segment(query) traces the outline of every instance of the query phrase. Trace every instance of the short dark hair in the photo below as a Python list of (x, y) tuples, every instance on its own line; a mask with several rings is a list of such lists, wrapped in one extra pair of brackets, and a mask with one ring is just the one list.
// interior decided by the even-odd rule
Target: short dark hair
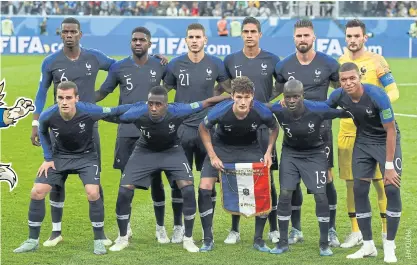
[(249, 78), (245, 76), (241, 76), (236, 78), (231, 81), (232, 93), (246, 93), (253, 94), (255, 89), (255, 85), (254, 84)]
[(354, 70), (359, 73), (360, 73), (359, 70), (358, 66), (355, 63), (351, 62), (348, 62), (344, 63), (340, 66), (339, 71), (340, 72), (345, 72), (349, 71)]
[(149, 93), (153, 95), (162, 95), (165, 97), (166, 103), (168, 99), (168, 93), (166, 89), (162, 86), (155, 86), (150, 89)]
[(346, 34), (346, 30), (347, 28), (360, 27), (362, 30), (364, 36), (366, 33), (366, 26), (361, 20), (357, 19), (352, 19), (354, 20), (349, 20), (345, 26), (345, 32)]
[(74, 82), (70, 81), (64, 81), (57, 85), (57, 90), (65, 90), (63, 91), (67, 90), (74, 89), (74, 92), (77, 97), (78, 93), (78, 88), (76, 84)]
[(312, 21), (308, 19), (301, 19), (297, 21), (294, 25), (294, 30), (296, 30), (298, 28), (310, 28), (314, 30), (314, 27)]
[(61, 23), (61, 27), (62, 29), (62, 25), (65, 24), (76, 24), (78, 25), (78, 29), (81, 30), (80, 23), (77, 19), (72, 17), (67, 17), (69, 18), (65, 18)]
[(149, 39), (149, 42), (151, 38), (151, 34), (150, 32), (147, 28), (143, 27), (137, 27), (133, 29), (131, 35), (132, 35), (137, 32), (140, 33), (142, 33), (146, 35)]
[(249, 24), (255, 24), (257, 26), (258, 32), (261, 32), (261, 25), (260, 23), (256, 18), (252, 17), (247, 17), (243, 20), (241, 28), (242, 31), (244, 27), (244, 25)]
[(190, 24), (187, 28), (186, 34), (188, 37), (188, 31), (193, 30), (202, 30), (204, 35), (205, 35), (205, 29), (203, 25), (199, 23), (194, 23)]
[(303, 83), (301, 81), (294, 79), (290, 79), (292, 80), (288, 80), (284, 85), (284, 94), (289, 91), (294, 90), (299, 90), (303, 91), (304, 89)]

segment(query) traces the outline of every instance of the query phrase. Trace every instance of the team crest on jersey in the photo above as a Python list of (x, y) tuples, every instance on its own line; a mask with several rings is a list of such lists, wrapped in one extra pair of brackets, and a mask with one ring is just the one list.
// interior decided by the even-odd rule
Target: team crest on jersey
[(206, 71), (207, 75), (206, 80), (208, 81), (212, 80), (212, 70), (209, 68), (207, 68)]
[(85, 65), (87, 70), (86, 76), (87, 74), (89, 77), (92, 73), (91, 72), (91, 66), (92, 68), (91, 63), (90, 65), (87, 61)]
[(318, 67), (314, 72), (314, 77), (315, 75), (314, 80), (315, 83), (320, 83), (321, 81), (321, 73), (322, 73), (320, 69)]
[(251, 127), (251, 131), (255, 131), (257, 129), (258, 125), (254, 122), (255, 123), (252, 123)]
[(265, 63), (261, 63), (261, 75), (267, 75), (268, 74), (267, 69), (268, 65)]
[(310, 120), (308, 124), (309, 130), (308, 134), (309, 133), (313, 133), (315, 131), (314, 127), (315, 127), (314, 123), (311, 121)]
[(81, 133), (85, 132), (85, 123), (81, 122), (79, 123), (80, 131), (79, 133)]
[(158, 81), (156, 79), (156, 74), (157, 74), (155, 70), (151, 69), (150, 72), (150, 77), (151, 75), (150, 80), (151, 83)]
[(370, 118), (375, 116), (375, 115), (371, 108), (369, 107), (367, 107), (365, 111), (366, 111), (366, 112)]
[(367, 70), (365, 67), (366, 66), (362, 66), (360, 69), (361, 76), (364, 76), (366, 74)]
[(171, 123), (167, 126), (169, 126), (169, 132), (170, 134), (175, 132), (175, 124)]

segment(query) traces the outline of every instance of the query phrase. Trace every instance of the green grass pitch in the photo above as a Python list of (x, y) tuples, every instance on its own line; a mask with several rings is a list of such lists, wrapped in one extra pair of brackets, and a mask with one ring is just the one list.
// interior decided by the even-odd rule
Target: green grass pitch
[[(355, 261), (348, 261), (345, 257), (358, 249), (333, 249), (334, 257), (320, 257), (318, 249), (319, 231), (316, 217), (313, 197), (306, 194), (303, 184), (304, 204), (302, 210), (302, 226), (306, 242), (292, 247), (290, 252), (280, 256), (257, 252), (252, 249), (254, 219), (241, 219), (241, 234), (242, 240), (239, 244), (230, 246), (223, 243), (231, 224), (231, 217), (222, 209), (220, 197), (218, 200), (214, 222), (215, 250), (210, 253), (188, 253), (178, 244), (159, 245), (155, 239), (155, 220), (150, 191), (136, 191), (132, 211), (132, 226), (134, 234), (131, 244), (126, 250), (118, 253), (109, 252), (106, 256), (97, 256), (93, 254), (92, 230), (88, 215), (88, 205), (81, 181), (73, 174), (66, 183), (67, 192), (62, 226), (64, 241), (54, 248), (46, 248), (41, 245), (49, 236), (51, 228), (49, 197), (45, 198), (47, 211), (40, 234), (40, 248), (36, 253), (14, 254), (13, 249), (19, 246), (28, 237), (27, 216), (30, 192), (36, 172), (43, 160), (41, 148), (33, 147), (30, 141), (31, 125), (31, 116), (18, 123), (18, 127), (14, 127), (1, 131), (1, 162), (11, 162), (19, 177), (18, 185), (11, 193), (7, 184), (1, 185), (1, 264), (7, 265), (48, 264), (124, 264), (309, 264), (383, 264), (383, 254), (381, 238), (381, 227), (375, 190), (371, 187), (370, 197), (373, 208), (373, 225), (374, 239), (379, 252), (378, 257)], [(416, 179), (417, 165), (416, 145), (417, 141), (417, 119), (412, 117), (397, 116), (402, 138), (403, 170), (402, 192), (403, 210), (400, 226), (396, 241), (399, 264), (417, 264), (417, 225), (415, 220), (417, 209), (417, 183)], [(1, 78), (6, 78), (7, 84), (5, 101), (11, 106), (19, 95), (34, 99), (40, 76), (40, 66), (43, 56), (2, 56)], [(112, 168), (114, 147), (116, 136), (116, 125), (100, 121), (100, 130), (103, 168), (102, 175), (102, 183), (105, 193), (105, 232), (113, 241), (117, 236), (117, 225), (115, 215), (115, 209), (120, 173)], [(401, 59), (390, 59), (389, 63), (398, 84), (414, 83), (415, 85), (400, 85), (400, 98), (394, 105), (395, 112), (405, 114), (417, 114), (416, 104), (417, 100), (417, 60)], [(334, 171), (336, 188), (338, 192), (337, 229), (340, 241), (350, 232), (350, 224), (347, 214), (345, 184), (338, 178), (337, 164)], [(173, 224), (170, 190), (166, 189), (166, 214), (165, 223), (170, 237)], [(99, 103), (103, 106), (117, 106), (118, 91)], [(194, 240), (201, 240), (201, 224), (197, 213), (194, 232)], [(106, 72), (100, 72), (96, 84), (97, 89), (104, 80)], [(334, 122), (334, 139), (337, 139), (338, 122)], [(49, 93), (47, 106), (52, 104), (52, 93)], [(199, 174), (195, 172), (196, 186), (198, 186)], [(281, 131), (277, 146), (283, 141)], [(265, 240), (269, 229), (268, 224), (264, 236)], [(335, 150), (335, 162), (337, 163), (337, 154)], [(277, 171), (274, 175), (277, 184)], [(273, 247), (272, 243), (268, 242), (269, 247)], [(171, 101), (174, 94), (170, 93)]]

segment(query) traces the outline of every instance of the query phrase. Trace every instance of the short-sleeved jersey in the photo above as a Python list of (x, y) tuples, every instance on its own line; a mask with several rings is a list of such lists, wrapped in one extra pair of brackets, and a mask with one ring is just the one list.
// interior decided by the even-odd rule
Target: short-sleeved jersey
[(304, 155), (324, 151), (324, 142), (320, 130), (321, 125), (324, 120), (328, 120), (336, 118), (349, 117), (351, 116), (344, 110), (331, 108), (324, 102), (319, 102), (304, 100), (305, 109), (300, 118), (295, 119), (288, 108), (283, 108), (279, 102), (273, 104), (271, 109), (284, 131), (283, 147), (287, 147), (289, 151)]
[[(356, 142), (370, 144), (386, 144), (386, 132), (383, 126), (383, 124), (394, 121), (394, 113), (389, 99), (386, 93), (379, 87), (369, 84), (363, 84), (363, 94), (359, 102), (356, 103), (352, 101), (350, 97), (342, 88), (338, 88), (337, 90), (333, 91), (326, 102), (328, 105), (334, 108), (339, 106), (353, 115), (353, 121), (357, 128), (356, 137)], [(396, 123), (397, 137), (399, 137), (399, 131)]]
[(238, 119), (233, 111), (234, 100), (227, 100), (216, 105), (208, 114), (204, 119), (203, 124), (207, 129), (211, 129), (217, 124), (214, 135), (214, 138), (227, 145), (249, 145), (257, 142), (257, 130), (259, 126), (264, 125), (271, 129), (275, 129), (277, 126), (276, 120), (271, 111), (262, 103), (256, 100), (254, 102), (253, 106), (246, 117), (243, 119)]
[(133, 123), (141, 131), (141, 135), (138, 141), (138, 146), (155, 151), (162, 151), (170, 148), (179, 143), (179, 140), (177, 134), (177, 130), (184, 120), (190, 115), (199, 111), (203, 108), (202, 102), (195, 102), (190, 104), (174, 103), (169, 104), (166, 115), (158, 121), (151, 120), (148, 110), (148, 105), (146, 104), (137, 106), (132, 108), (124, 114), (120, 116), (120, 121), (126, 123)]
[[(114, 108), (101, 107), (91, 103), (79, 102), (76, 105), (76, 114), (72, 119), (67, 121), (63, 119), (59, 112), (59, 108), (57, 103), (41, 113), (39, 120), (39, 130), (40, 140), (44, 153), (44, 157), (46, 161), (52, 160), (52, 157), (78, 157), (84, 154), (91, 153), (96, 151), (94, 146), (93, 137), (93, 128), (94, 124), (97, 120), (120, 115), (130, 109), (133, 105), (125, 105)], [(50, 129), (56, 142), (52, 148), (49, 130)]]
[[(166, 66), (161, 65), (161, 60), (153, 56), (149, 56), (147, 62), (142, 66), (136, 64), (131, 56), (130, 56), (114, 63), (111, 67), (105, 81), (101, 86), (99, 90), (105, 93), (112, 93), (118, 85), (120, 90), (119, 100), (119, 104), (131, 104), (140, 101), (147, 101), (149, 92), (152, 87), (160, 85), (161, 81), (165, 75), (165, 70)], [(118, 137), (140, 137), (140, 132), (137, 127), (132, 124), (119, 124), (118, 131)]]
[(339, 68), (339, 63), (333, 58), (321, 52), (317, 51), (313, 60), (307, 65), (301, 65), (295, 53), (291, 54), (277, 64), (275, 68), (277, 83), (284, 83), (291, 79), (295, 79), (301, 81), (304, 87), (304, 98), (308, 100), (320, 101), (324, 101), (327, 99), (328, 89), (331, 81), (336, 82), (340, 81), (338, 72)]
[[(223, 82), (229, 79), (222, 60), (214, 56), (206, 54), (200, 62), (196, 63), (193, 62), (189, 59), (188, 54), (184, 54), (171, 60), (167, 67), (167, 72), (163, 81), (170, 87), (174, 87), (176, 91), (174, 102), (189, 103), (201, 101), (214, 96), (214, 87), (216, 82)], [(207, 114), (208, 109), (205, 109), (197, 113), (189, 116), (184, 122), (185, 125), (197, 128), (203, 119)]]
[[(351, 59), (348, 52), (344, 53), (339, 59), (339, 63), (342, 64), (347, 62), (351, 62), (355, 63), (358, 67), (360, 71), (361, 77), (361, 82), (371, 84), (380, 87), (381, 89), (386, 86), (382, 84), (381, 80), (385, 82), (383, 77), (391, 72), (389, 66), (384, 57), (378, 54), (368, 51), (366, 51), (361, 57), (354, 60)], [(349, 136), (354, 137), (356, 134), (356, 127), (351, 119), (344, 119), (340, 121), (340, 128), (339, 133), (345, 136)], [(393, 77), (389, 75), (391, 78)]]
[(70, 60), (64, 53), (62, 49), (46, 57), (42, 62), (40, 82), (35, 101), (36, 113), (40, 114), (44, 108), (48, 90), (52, 82), (54, 86), (54, 103), (56, 96), (56, 87), (63, 81), (72, 81), (77, 85), (80, 101), (92, 103), (95, 103), (95, 82), (99, 70), (103, 70), (108, 71), (110, 67), (115, 61), (114, 59), (108, 57), (100, 51), (93, 49), (81, 48), (81, 52), (78, 59), (74, 61)]
[(273, 77), (276, 77), (275, 72), (275, 65), (280, 61), (279, 57), (267, 51), (263, 50), (254, 58), (247, 58), (242, 50), (237, 52), (227, 55), (224, 60), (225, 67), (230, 79), (234, 79), (241, 76), (246, 76), (255, 84), (255, 99), (261, 102), (269, 102), (271, 97), (274, 85), (273, 81)]

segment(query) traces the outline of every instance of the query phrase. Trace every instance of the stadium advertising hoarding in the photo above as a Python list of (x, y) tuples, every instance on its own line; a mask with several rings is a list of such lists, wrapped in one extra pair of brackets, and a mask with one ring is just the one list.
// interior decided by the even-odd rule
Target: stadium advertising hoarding
[[(188, 24), (195, 22), (202, 23), (205, 27), (209, 41), (205, 51), (211, 55), (223, 56), (241, 49), (243, 45), (242, 40), (238, 37), (216, 37), (216, 18), (175, 18), (175, 27), (172, 27), (173, 19), (165, 18), (137, 18), (133, 19), (128, 17), (79, 17), (83, 34), (81, 44), (86, 47), (96, 48), (111, 56), (125, 56), (130, 54), (129, 42), (131, 29), (139, 25), (147, 27), (152, 32), (152, 47), (151, 52), (173, 56), (184, 53), (187, 49), (184, 39), (185, 31)], [(13, 17), (16, 36), (1, 36), (0, 50), (1, 54), (49, 54), (62, 47), (60, 38), (56, 35), (56, 31), (59, 27), (63, 17), (51, 17), (48, 21), (48, 36), (39, 36), (38, 24), (42, 21), (42, 17)], [(368, 49), (389, 58), (407, 58), (417, 54), (417, 42), (408, 38), (407, 32), (411, 20), (378, 20), (366, 19), (366, 23), (369, 31), (373, 33), (374, 37), (369, 39), (367, 45)], [(273, 21), (266, 19), (262, 20), (263, 37), (261, 41), (261, 47), (282, 57), (294, 52), (294, 45), (292, 37), (293, 27), (296, 20), (290, 19)], [(315, 45), (317, 50), (336, 57), (341, 55), (345, 45), (343, 27), (344, 20), (330, 20), (322, 19), (313, 21), (317, 38)]]

